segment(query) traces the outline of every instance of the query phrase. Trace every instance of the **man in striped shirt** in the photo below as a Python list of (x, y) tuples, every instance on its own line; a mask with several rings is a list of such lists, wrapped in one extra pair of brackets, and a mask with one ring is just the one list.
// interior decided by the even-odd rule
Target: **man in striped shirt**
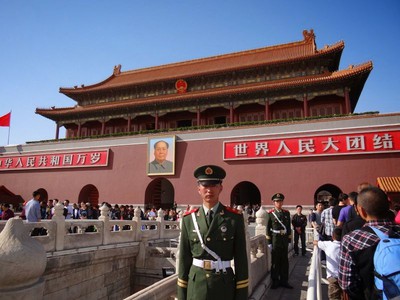
[(335, 205), (336, 205), (336, 199), (333, 197), (329, 197), (328, 201), (329, 203), (329, 208), (326, 209), (322, 211), (321, 216), (321, 222), (324, 227), (324, 233), (323, 240), (328, 241), (332, 240), (332, 236), (334, 228), (334, 223), (332, 214), (332, 210)]

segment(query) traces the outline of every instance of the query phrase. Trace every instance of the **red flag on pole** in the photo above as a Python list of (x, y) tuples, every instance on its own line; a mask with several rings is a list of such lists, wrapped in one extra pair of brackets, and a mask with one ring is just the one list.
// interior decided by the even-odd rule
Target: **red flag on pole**
[(0, 126), (7, 127), (11, 126), (10, 125), (11, 112), (10, 112), (5, 115), (0, 117)]

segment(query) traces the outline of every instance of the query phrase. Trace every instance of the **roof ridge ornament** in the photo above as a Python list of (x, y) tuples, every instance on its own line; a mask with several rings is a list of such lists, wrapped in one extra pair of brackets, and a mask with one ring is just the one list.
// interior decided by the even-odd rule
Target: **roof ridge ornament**
[(118, 75), (121, 73), (121, 64), (117, 64), (119, 65), (114, 66), (113, 75), (117, 76)]
[(303, 30), (303, 35), (305, 43), (312, 43), (314, 53), (318, 52), (315, 40), (315, 35), (313, 29), (310, 29), (310, 31), (306, 30)]
[(303, 30), (303, 36), (305, 41), (310, 41), (311, 39), (311, 41), (315, 40), (315, 35), (313, 29), (310, 29), (310, 31), (306, 30)]

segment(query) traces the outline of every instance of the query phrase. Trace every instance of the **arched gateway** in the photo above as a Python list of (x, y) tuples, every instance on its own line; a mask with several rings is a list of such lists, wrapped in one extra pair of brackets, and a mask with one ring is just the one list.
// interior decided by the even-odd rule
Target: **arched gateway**
[(334, 198), (338, 199), (339, 194), (342, 193), (342, 190), (338, 187), (332, 184), (327, 184), (320, 186), (316, 191), (314, 195), (314, 204), (316, 204), (318, 202), (325, 202), (327, 201), (329, 196), (333, 196)]
[(79, 203), (83, 202), (87, 203), (88, 202), (92, 205), (98, 205), (99, 196), (99, 192), (97, 188), (93, 185), (91, 184), (87, 184), (89, 185), (84, 186), (80, 192), (79, 195)]
[(261, 194), (259, 190), (256, 185), (252, 183), (247, 181), (244, 181), (239, 183), (232, 189), (231, 196), (231, 202), (230, 200), (231, 205), (253, 205), (253, 206), (257, 205), (261, 205)]
[(170, 181), (165, 178), (155, 178), (148, 186), (145, 193), (145, 208), (149, 208), (153, 207), (165, 209), (172, 207), (174, 202), (174, 195), (175, 193), (174, 188)]

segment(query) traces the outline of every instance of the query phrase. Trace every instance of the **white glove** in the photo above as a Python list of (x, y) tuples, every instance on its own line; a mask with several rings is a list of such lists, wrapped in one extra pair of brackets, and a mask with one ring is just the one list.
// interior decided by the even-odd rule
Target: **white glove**
[(272, 249), (272, 244), (268, 244), (268, 247), (271, 251)]

